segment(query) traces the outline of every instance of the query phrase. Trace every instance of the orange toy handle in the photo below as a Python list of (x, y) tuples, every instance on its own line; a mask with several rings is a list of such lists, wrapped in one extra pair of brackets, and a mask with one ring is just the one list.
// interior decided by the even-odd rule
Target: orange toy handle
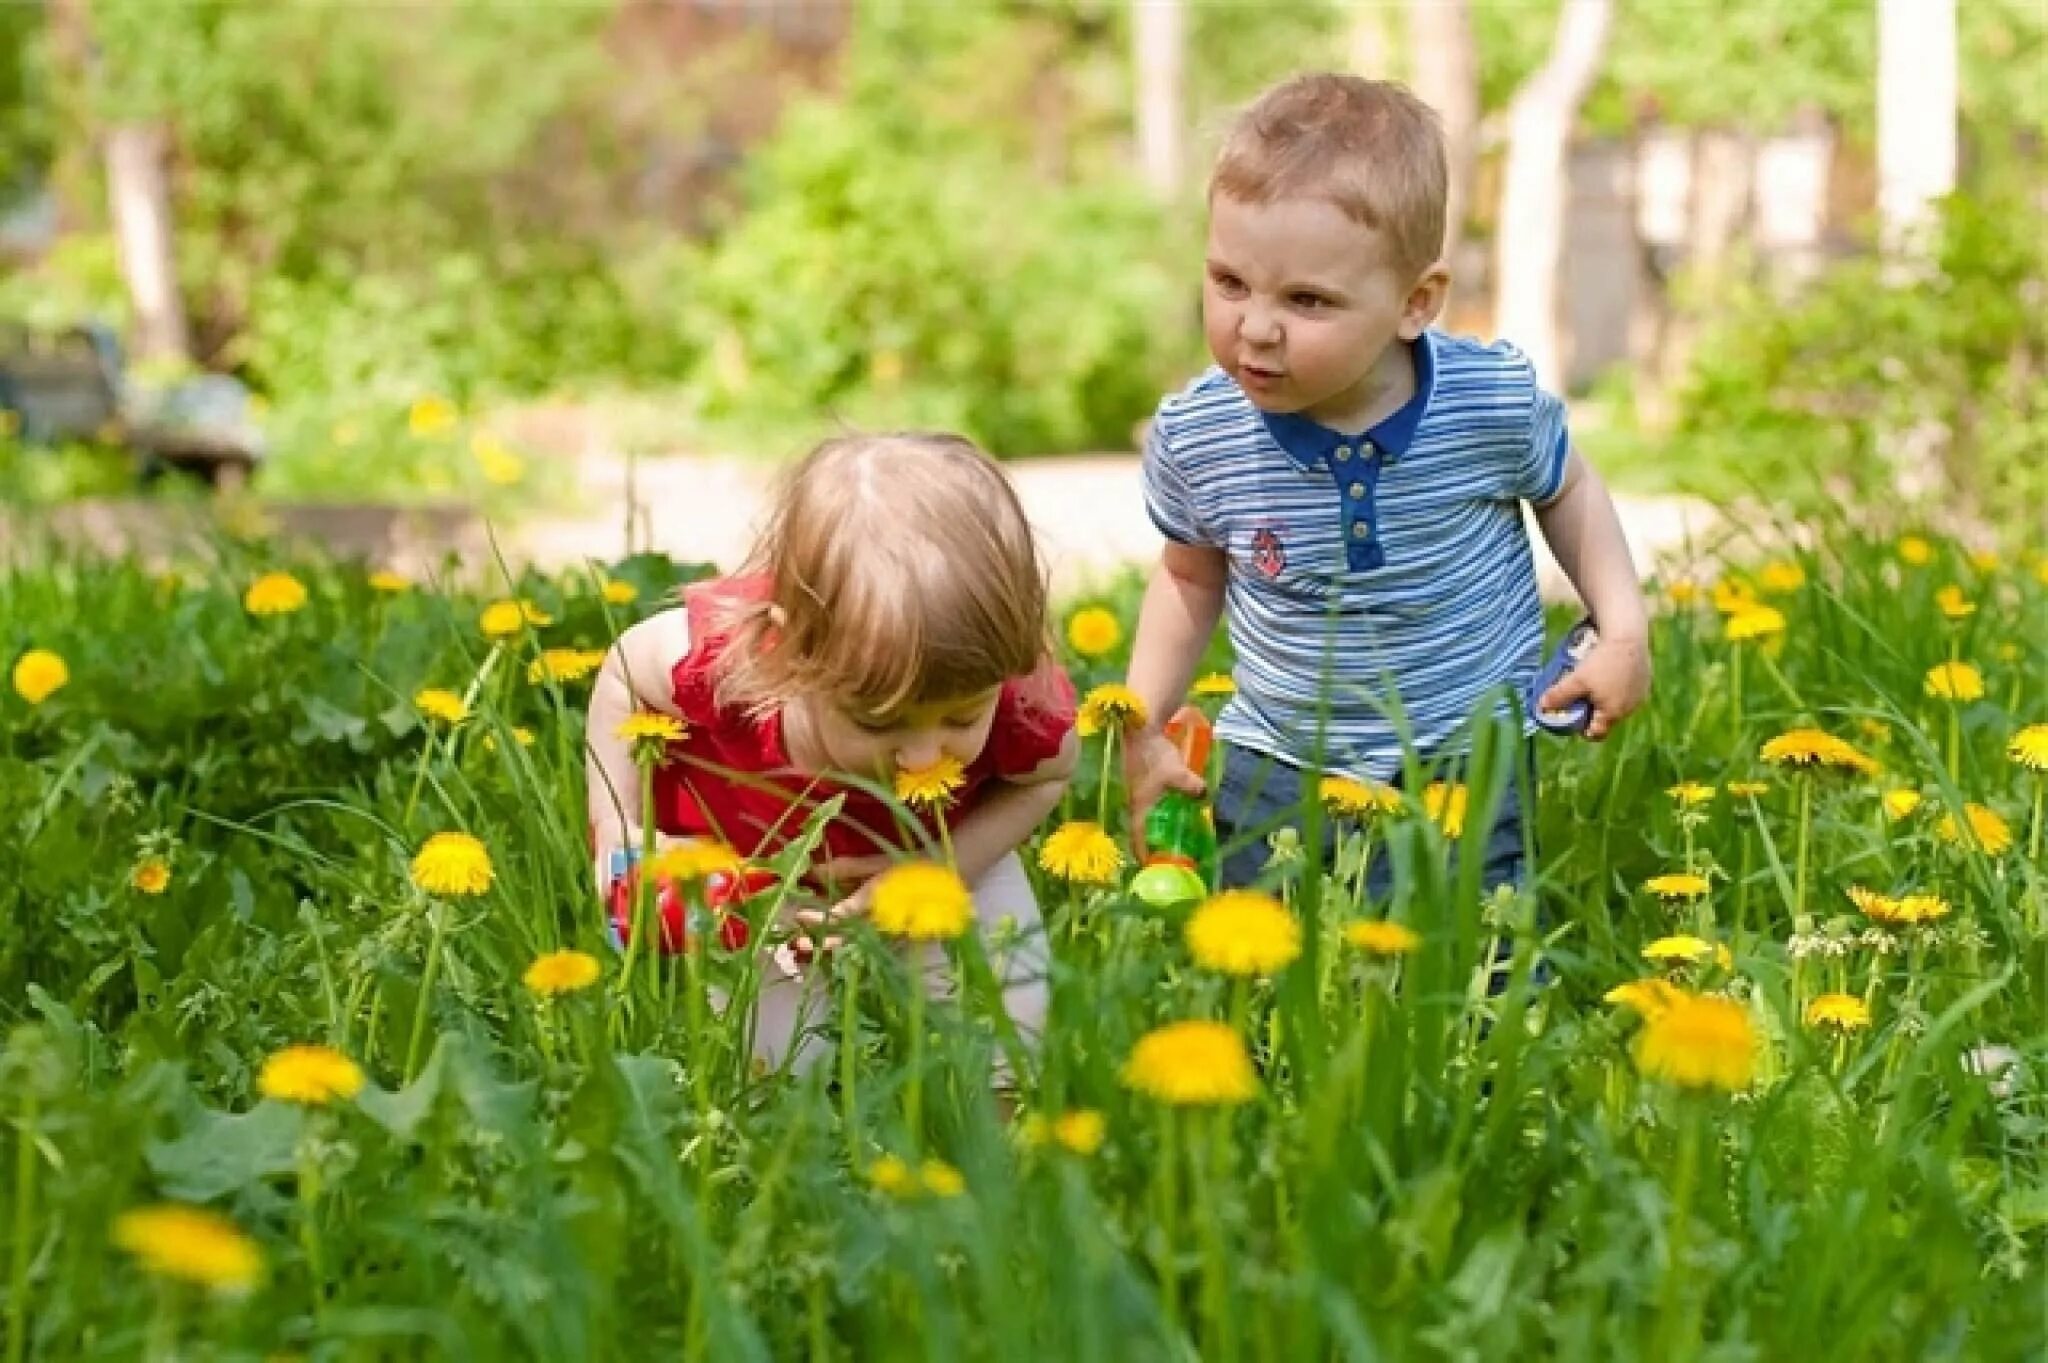
[(1174, 746), (1189, 770), (1199, 776), (1204, 776), (1208, 765), (1213, 735), (1213, 729), (1206, 716), (1194, 706), (1184, 705), (1168, 720), (1162, 732)]

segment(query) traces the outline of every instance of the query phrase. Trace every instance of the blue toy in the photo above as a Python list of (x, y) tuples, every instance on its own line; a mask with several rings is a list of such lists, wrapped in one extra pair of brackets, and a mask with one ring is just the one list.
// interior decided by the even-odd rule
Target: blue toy
[(1593, 711), (1590, 701), (1581, 699), (1560, 710), (1545, 710), (1540, 707), (1538, 699), (1589, 654), (1598, 641), (1597, 631), (1590, 619), (1581, 619), (1566, 634), (1549, 656), (1530, 685), (1525, 697), (1526, 708), (1539, 727), (1549, 733), (1560, 735), (1583, 734), (1591, 722)]

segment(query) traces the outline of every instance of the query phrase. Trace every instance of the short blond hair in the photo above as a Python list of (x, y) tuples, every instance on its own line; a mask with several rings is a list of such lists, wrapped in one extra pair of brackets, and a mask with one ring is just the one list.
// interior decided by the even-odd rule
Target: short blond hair
[(1289, 198), (1322, 198), (1389, 240), (1395, 268), (1417, 275), (1440, 258), (1445, 240), (1448, 180), (1447, 157), (1440, 120), (1429, 106), (1399, 84), (1334, 73), (1298, 74), (1265, 92), (1236, 118), (1225, 139), (1211, 175), (1208, 193), (1259, 205)]
[(732, 634), (715, 678), (718, 703), (760, 713), (799, 696), (822, 696), (885, 716), (910, 705), (961, 699), (1036, 672), (1050, 652), (1047, 577), (1020, 501), (1004, 472), (972, 442), (955, 434), (913, 433), (844, 436), (824, 442), (785, 474), (769, 520), (744, 569), (772, 583), (765, 600), (735, 607), (721, 626)]

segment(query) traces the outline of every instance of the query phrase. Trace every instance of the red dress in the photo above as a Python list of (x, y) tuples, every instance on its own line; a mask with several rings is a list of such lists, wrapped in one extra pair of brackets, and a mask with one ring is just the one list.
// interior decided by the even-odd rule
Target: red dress
[[(719, 629), (720, 607), (761, 598), (767, 587), (766, 579), (714, 579), (685, 590), (691, 649), (672, 669), (674, 702), (689, 731), (654, 772), (653, 794), (656, 825), (663, 833), (720, 838), (747, 857), (770, 855), (801, 832), (817, 805), (843, 794), (846, 802), (824, 832), (824, 852), (831, 857), (866, 857), (916, 845), (917, 838), (901, 825), (906, 816), (870, 792), (791, 770), (779, 708), (758, 719), (715, 701), (716, 665), (729, 639)], [(1049, 660), (1037, 675), (1006, 681), (1000, 688), (987, 745), (964, 772), (964, 781), (947, 813), (956, 825), (998, 781), (1025, 776), (1058, 753), (1075, 719), (1074, 690), (1065, 673)], [(927, 834), (937, 837), (936, 821), (927, 819)]]

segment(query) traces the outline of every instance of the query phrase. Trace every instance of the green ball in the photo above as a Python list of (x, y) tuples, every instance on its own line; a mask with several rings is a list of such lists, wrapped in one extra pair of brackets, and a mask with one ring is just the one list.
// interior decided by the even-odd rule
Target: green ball
[(1132, 880), (1131, 892), (1140, 902), (1155, 910), (1166, 911), (1181, 909), (1200, 901), (1206, 894), (1206, 888), (1201, 878), (1190, 868), (1173, 863), (1163, 862), (1143, 867)]

